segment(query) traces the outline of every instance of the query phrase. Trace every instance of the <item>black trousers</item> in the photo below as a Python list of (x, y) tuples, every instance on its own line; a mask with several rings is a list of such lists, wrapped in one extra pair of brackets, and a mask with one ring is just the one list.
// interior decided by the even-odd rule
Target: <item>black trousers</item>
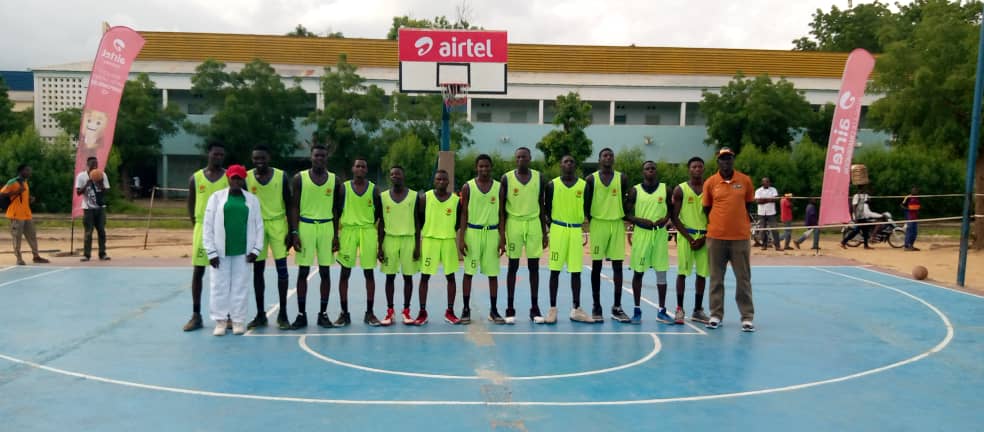
[(98, 234), (98, 249), (100, 258), (106, 256), (106, 238), (105, 225), (106, 221), (105, 208), (99, 208), (95, 209), (84, 209), (83, 223), (85, 232), (84, 239), (84, 256), (88, 258), (91, 257), (93, 230), (95, 229)]

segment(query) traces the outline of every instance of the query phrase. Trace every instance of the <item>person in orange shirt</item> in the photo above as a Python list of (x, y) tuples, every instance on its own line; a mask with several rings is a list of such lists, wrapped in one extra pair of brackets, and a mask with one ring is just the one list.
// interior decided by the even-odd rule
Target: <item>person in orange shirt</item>
[(17, 261), (17, 265), (26, 265), (21, 255), (21, 237), (25, 237), (33, 253), (33, 262), (41, 264), (50, 262), (39, 255), (36, 236), (36, 232), (33, 222), (30, 204), (35, 199), (30, 194), (29, 179), (32, 172), (30, 166), (22, 164), (17, 167), (18, 176), (8, 181), (0, 191), (0, 195), (9, 198), (10, 202), (6, 211), (6, 216), (10, 221), (11, 232), (13, 241), (13, 248)]
[(711, 317), (705, 327), (712, 329), (720, 327), (724, 312), (724, 277), (730, 261), (737, 282), (735, 298), (741, 315), (741, 331), (751, 332), (755, 331), (750, 266), (750, 239), (752, 206), (755, 202), (755, 191), (750, 177), (734, 169), (735, 154), (729, 147), (723, 147), (717, 152), (718, 172), (704, 181), (703, 189), (703, 202), (704, 212), (708, 215), (707, 242), (710, 267), (710, 307)]

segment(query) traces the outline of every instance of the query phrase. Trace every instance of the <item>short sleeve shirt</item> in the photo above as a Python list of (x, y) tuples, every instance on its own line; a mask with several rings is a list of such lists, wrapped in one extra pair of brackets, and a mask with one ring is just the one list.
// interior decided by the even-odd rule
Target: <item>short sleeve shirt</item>
[(751, 230), (751, 222), (747, 213), (747, 203), (754, 202), (755, 196), (754, 187), (750, 177), (735, 170), (731, 180), (724, 180), (718, 172), (705, 180), (703, 187), (703, 206), (711, 208), (708, 218), (708, 230), (707, 237), (722, 240), (746, 240), (750, 238)]
[[(755, 190), (754, 197), (755, 199), (766, 198), (774, 198), (778, 197), (778, 191), (775, 187), (763, 188), (761, 187)], [(775, 201), (762, 204), (757, 204), (757, 215), (769, 216), (777, 214), (776, 213)]]
[[(75, 185), (76, 189), (83, 189), (82, 209), (95, 209), (101, 207), (97, 204), (96, 193), (97, 191), (90, 187), (86, 187), (87, 184), (90, 178), (88, 172), (84, 171), (78, 174), (76, 178)], [(102, 191), (108, 190), (110, 187), (108, 176), (104, 175), (102, 182)]]

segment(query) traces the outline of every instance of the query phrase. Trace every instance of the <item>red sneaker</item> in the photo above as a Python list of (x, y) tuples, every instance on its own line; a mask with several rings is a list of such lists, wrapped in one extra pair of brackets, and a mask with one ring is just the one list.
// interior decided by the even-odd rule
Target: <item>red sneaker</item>
[(460, 321), (458, 317), (454, 314), (453, 310), (449, 309), (445, 312), (444, 318), (446, 322), (450, 324), (455, 325), (459, 324)]
[(380, 325), (384, 326), (388, 326), (392, 325), (395, 312), (393, 308), (388, 308), (386, 314), (386, 315), (383, 320), (380, 321)]
[(402, 314), (403, 323), (406, 325), (415, 325), (415, 321), (412, 317), (410, 311), (410, 309), (406, 308), (402, 310)]
[(427, 323), (427, 321), (428, 315), (426, 310), (421, 310), (418, 314), (417, 318), (414, 321), (414, 325), (419, 326), (421, 326)]

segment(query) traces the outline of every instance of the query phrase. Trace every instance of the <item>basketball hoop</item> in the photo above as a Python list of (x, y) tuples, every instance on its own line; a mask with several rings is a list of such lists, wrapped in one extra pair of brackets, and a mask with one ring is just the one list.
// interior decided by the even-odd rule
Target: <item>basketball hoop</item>
[(448, 110), (460, 109), (467, 106), (469, 85), (464, 83), (441, 83), (442, 96), (444, 103)]

